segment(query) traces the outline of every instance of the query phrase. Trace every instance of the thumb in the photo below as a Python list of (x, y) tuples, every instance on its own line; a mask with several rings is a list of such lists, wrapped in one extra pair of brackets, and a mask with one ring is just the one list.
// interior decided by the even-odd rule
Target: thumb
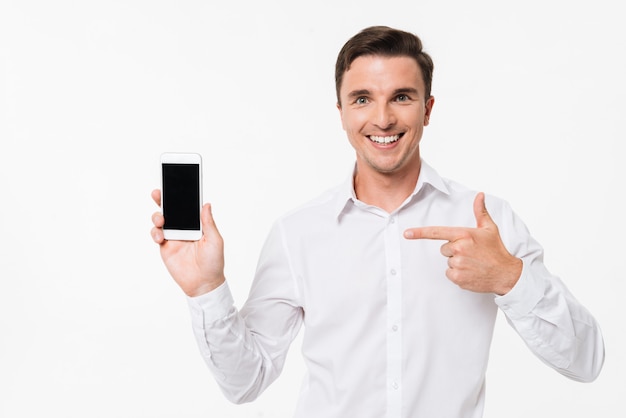
[(476, 195), (473, 206), (474, 213), (478, 229), (479, 228), (488, 227), (494, 223), (490, 215), (487, 210), (485, 202), (485, 195), (482, 191)]
[(219, 235), (212, 213), (212, 208), (210, 202), (203, 205), (201, 212), (201, 219), (203, 235), (209, 237), (216, 235)]

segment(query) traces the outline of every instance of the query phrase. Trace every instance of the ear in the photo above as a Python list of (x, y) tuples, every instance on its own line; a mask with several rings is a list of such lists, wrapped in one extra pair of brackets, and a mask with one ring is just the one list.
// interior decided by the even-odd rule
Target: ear
[(338, 102), (337, 101), (336, 106), (339, 112), (342, 126), (342, 127), (345, 131), (345, 126), (343, 118), (343, 114), (342, 107), (340, 102)]
[(426, 101), (425, 105), (424, 126), (428, 126), (430, 117), (435, 100), (434, 96), (430, 96)]

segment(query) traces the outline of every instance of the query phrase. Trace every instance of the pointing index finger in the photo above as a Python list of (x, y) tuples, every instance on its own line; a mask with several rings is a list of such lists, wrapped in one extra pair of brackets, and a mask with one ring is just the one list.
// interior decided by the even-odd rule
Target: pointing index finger
[(465, 235), (465, 228), (459, 227), (437, 226), (410, 228), (404, 231), (404, 237), (407, 239), (427, 239), (440, 240), (455, 241)]

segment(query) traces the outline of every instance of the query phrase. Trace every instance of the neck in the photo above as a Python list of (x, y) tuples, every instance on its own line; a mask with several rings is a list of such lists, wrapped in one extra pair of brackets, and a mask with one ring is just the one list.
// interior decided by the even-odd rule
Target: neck
[(354, 187), (357, 198), (364, 203), (378, 207), (389, 213), (391, 213), (399, 207), (415, 189), (422, 163), (418, 163), (414, 168), (402, 173), (382, 173), (372, 170), (362, 169), (357, 162), (357, 167), (354, 178)]

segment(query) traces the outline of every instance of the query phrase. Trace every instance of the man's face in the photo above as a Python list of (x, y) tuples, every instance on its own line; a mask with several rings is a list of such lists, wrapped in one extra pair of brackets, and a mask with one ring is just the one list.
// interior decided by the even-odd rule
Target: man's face
[(377, 173), (386, 174), (406, 174), (410, 169), (419, 170), (419, 143), (422, 136), (424, 126), (428, 125), (430, 113), (434, 102), (434, 98), (425, 99), (425, 89), (420, 68), (414, 59), (406, 57), (363, 56), (354, 60), (344, 75), (340, 91), (341, 104), (339, 108), (343, 127), (351, 144), (356, 151), (358, 171), (371, 170)]

